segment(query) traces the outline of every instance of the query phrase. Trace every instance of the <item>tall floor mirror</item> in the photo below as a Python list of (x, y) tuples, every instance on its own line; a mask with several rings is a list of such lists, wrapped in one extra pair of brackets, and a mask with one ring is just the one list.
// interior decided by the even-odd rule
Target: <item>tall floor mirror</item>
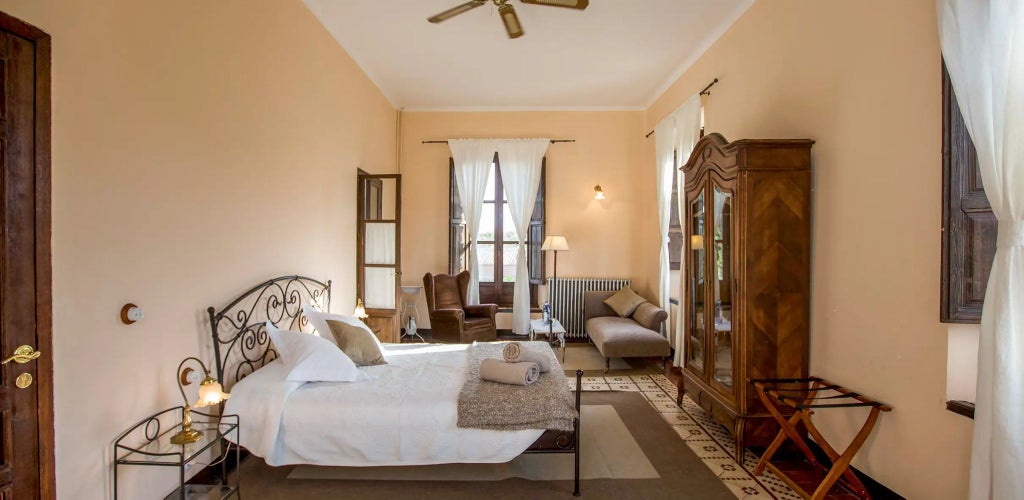
[(358, 227), (357, 242), (357, 293), (364, 306), (367, 316), (363, 320), (383, 343), (399, 343), (398, 296), (401, 273), (400, 263), (401, 233), (401, 176), (397, 174), (385, 174), (375, 175), (359, 170), (357, 178)]

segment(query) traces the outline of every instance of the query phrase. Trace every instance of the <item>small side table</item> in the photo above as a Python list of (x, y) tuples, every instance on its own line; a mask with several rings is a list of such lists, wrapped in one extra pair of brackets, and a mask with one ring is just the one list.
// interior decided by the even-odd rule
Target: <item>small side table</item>
[[(241, 498), (238, 479), (232, 484), (228, 484), (226, 463), (222, 460), (220, 464), (220, 484), (185, 484), (186, 465), (196, 461), (215, 444), (225, 442), (228, 436), (238, 443), (239, 415), (211, 415), (191, 410), (192, 428), (203, 433), (203, 439), (194, 443), (179, 445), (170, 443), (171, 437), (181, 429), (181, 419), (184, 407), (178, 406), (153, 415), (139, 422), (119, 436), (114, 445), (114, 499), (118, 499), (118, 469), (122, 466), (152, 466), (177, 467), (179, 474), (179, 487), (164, 499), (214, 499)], [(240, 447), (235, 444), (235, 458), (238, 465), (240, 458)]]
[(561, 352), (561, 362), (565, 362), (566, 330), (557, 319), (552, 318), (550, 324), (541, 319), (535, 319), (530, 321), (530, 333), (529, 337), (530, 341), (534, 341), (537, 335), (545, 335), (549, 342), (553, 344), (556, 340), (560, 344)]

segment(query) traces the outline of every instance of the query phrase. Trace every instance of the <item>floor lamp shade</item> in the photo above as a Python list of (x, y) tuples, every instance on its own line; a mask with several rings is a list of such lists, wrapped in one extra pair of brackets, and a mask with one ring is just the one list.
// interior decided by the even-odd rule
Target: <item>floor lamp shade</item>
[(542, 245), (541, 251), (568, 251), (569, 249), (566, 238), (563, 236), (547, 236)]
[[(554, 251), (553, 281), (553, 285), (557, 286), (557, 256), (559, 251), (568, 251), (569, 249), (566, 238), (563, 236), (547, 236), (541, 247), (542, 251)], [(556, 313), (552, 308), (551, 314), (554, 318)], [(551, 290), (548, 290), (548, 297), (550, 298), (552, 294)]]

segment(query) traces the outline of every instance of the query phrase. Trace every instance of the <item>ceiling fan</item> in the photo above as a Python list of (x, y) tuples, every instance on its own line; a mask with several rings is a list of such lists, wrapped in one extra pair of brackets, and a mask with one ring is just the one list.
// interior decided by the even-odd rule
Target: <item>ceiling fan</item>
[[(514, 9), (508, 0), (489, 0), (495, 5), (507, 31), (509, 38), (514, 39), (522, 36), (524, 32)], [(429, 18), (428, 21), (436, 24), (486, 4), (488, 0), (471, 0), (467, 2), (442, 12)], [(519, 0), (523, 3), (528, 4), (562, 7), (583, 10), (587, 8), (590, 0)]]

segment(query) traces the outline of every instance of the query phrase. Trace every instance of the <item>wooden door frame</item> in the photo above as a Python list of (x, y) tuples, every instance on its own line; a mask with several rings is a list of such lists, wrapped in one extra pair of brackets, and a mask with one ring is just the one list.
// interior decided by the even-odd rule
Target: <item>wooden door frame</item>
[(37, 359), (37, 413), (39, 460), (39, 476), (40, 498), (51, 499), (56, 498), (55, 477), (55, 452), (53, 385), (52, 292), (51, 235), (51, 40), (50, 35), (38, 28), (0, 11), (0, 29), (21, 37), (35, 45), (35, 125), (34, 136), (35, 204), (36, 320), (37, 350), (44, 354)]
[[(401, 261), (401, 180), (402, 174), (371, 174), (357, 168), (357, 297), (365, 299), (365, 229), (366, 221), (363, 216), (363, 211), (366, 206), (365, 193), (361, 182), (366, 179), (395, 179), (395, 218), (377, 220), (372, 222), (394, 223), (396, 228), (395, 268), (396, 276), (396, 295), (394, 314), (399, 313), (399, 303), (398, 298), (401, 281), (402, 270)], [(389, 314), (391, 310), (366, 307), (367, 313)]]

